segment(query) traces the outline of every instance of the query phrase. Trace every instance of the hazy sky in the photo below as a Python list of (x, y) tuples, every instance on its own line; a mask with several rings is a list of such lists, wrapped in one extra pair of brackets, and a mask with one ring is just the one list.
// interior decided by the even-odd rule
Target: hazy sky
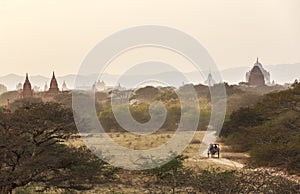
[[(0, 64), (1, 68), (0, 75), (5, 75), (10, 73), (23, 74), (27, 72), (32, 75), (41, 74), (49, 77), (54, 69), (58, 76), (77, 72), (81, 62), (89, 51), (99, 42), (112, 33), (133, 26), (149, 24), (170, 26), (185, 32), (196, 38), (209, 52), (220, 69), (242, 66), (252, 66), (258, 55), (264, 65), (300, 62), (300, 0), (180, 0), (104, 0), (42, 0), (0, 0)], [(119, 73), (119, 67), (109, 68), (114, 73)]]

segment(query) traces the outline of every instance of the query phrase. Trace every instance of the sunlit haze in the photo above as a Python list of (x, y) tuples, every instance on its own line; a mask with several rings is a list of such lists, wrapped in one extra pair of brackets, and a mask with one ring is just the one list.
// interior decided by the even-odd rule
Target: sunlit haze
[[(291, 64), (300, 62), (300, 0), (223, 0), (205, 1), (195, 0), (185, 1), (163, 0), (165, 1), (153, 0), (149, 1), (143, 0), (118, 1), (114, 0), (91, 1), (77, 0), (49, 0), (45, 1), (35, 0), (0, 0), (0, 59), (1, 71), (0, 76), (12, 73), (23, 75), (28, 72), (32, 75), (39, 75), (50, 76), (54, 69), (58, 75), (75, 74), (87, 53), (99, 42), (114, 32), (134, 26), (150, 24), (168, 26), (185, 32), (196, 38), (208, 51), (220, 69), (224, 69), (243, 66), (252, 66), (257, 56), (261, 58), (262, 62), (267, 65), (276, 64)], [(117, 65), (108, 69), (108, 73), (117, 74), (125, 70)], [(194, 70), (188, 66), (183, 70), (187, 72)], [(124, 60), (124, 67), (129, 64)]]

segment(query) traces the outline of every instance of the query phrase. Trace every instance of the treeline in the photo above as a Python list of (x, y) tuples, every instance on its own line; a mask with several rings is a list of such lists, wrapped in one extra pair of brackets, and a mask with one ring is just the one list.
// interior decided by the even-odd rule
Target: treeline
[[(149, 107), (152, 102), (157, 101), (161, 102), (165, 107), (167, 111), (167, 116), (165, 122), (159, 130), (160, 132), (165, 131), (172, 131), (177, 129), (181, 117), (187, 120), (192, 119), (196, 111), (195, 107), (188, 106), (183, 110), (181, 110), (181, 103), (177, 95), (178, 94), (183, 94), (188, 98), (190, 94), (190, 101), (197, 100), (199, 104), (200, 116), (197, 130), (206, 130), (211, 116), (211, 96), (209, 88), (203, 85), (185, 85), (177, 90), (171, 87), (159, 89), (149, 86), (137, 90), (129, 99), (131, 103), (130, 110), (133, 118), (137, 121), (143, 123), (150, 121)], [(227, 98), (227, 115), (241, 107), (249, 106), (259, 101), (260, 95), (250, 92), (243, 91), (236, 86), (231, 86), (225, 83)], [(112, 110), (109, 96), (106, 96), (108, 100), (104, 103), (102, 102), (102, 106), (99, 115), (99, 119), (102, 125), (108, 132), (119, 131), (124, 131), (116, 120)], [(190, 92), (189, 87), (193, 86), (197, 95), (195, 100), (193, 94), (188, 93)], [(119, 106), (116, 111), (122, 112), (127, 106)], [(218, 91), (221, 85), (216, 85), (210, 89), (213, 90)], [(160, 111), (156, 111), (157, 114), (160, 114)], [(188, 126), (188, 123), (184, 124)]]
[[(180, 119), (183, 118), (186, 120), (192, 119), (197, 108), (192, 106), (186, 106), (184, 110), (181, 110), (182, 107), (177, 95), (178, 93), (182, 93), (188, 98), (190, 94), (190, 101), (199, 101), (200, 116), (197, 130), (206, 130), (210, 119), (211, 111), (211, 95), (210, 90), (218, 91), (221, 86), (220, 83), (209, 89), (208, 87), (200, 84), (198, 85), (193, 85), (189, 84), (183, 86), (178, 89), (171, 87), (155, 87), (149, 86), (135, 90), (137, 91), (116, 91), (108, 93), (102, 92), (95, 92), (95, 103), (96, 111), (103, 127), (104, 127), (107, 132), (120, 132), (125, 130), (118, 123), (115, 118), (111, 105), (111, 99), (113, 95), (119, 95), (120, 101), (130, 101), (130, 109), (132, 117), (137, 121), (144, 124), (150, 120), (149, 108), (151, 103), (158, 101), (164, 105), (167, 111), (166, 120), (158, 131), (172, 131), (177, 129)], [(261, 98), (260, 93), (253, 92), (251, 88), (247, 88), (235, 85), (229, 85), (225, 83), (227, 106), (226, 119), (228, 119), (231, 113), (242, 107), (248, 107), (258, 102)], [(62, 93), (55, 96), (53, 101), (60, 103), (68, 108), (72, 108), (72, 92), (67, 93)], [(9, 98), (11, 102), (18, 101), (19, 96), (18, 92), (14, 91), (0, 95), (0, 104), (5, 105)], [(279, 87), (264, 87), (269, 91), (283, 89)], [(124, 106), (119, 106), (116, 110), (122, 113), (127, 108)], [(196, 99), (190, 92), (190, 87), (193, 87), (197, 95)], [(28, 101), (42, 101), (39, 98), (29, 99)], [(158, 115), (162, 113), (160, 109), (155, 111)], [(185, 127), (188, 128), (189, 122), (185, 122)]]
[(224, 138), (226, 143), (232, 146), (235, 151), (248, 152), (250, 155), (250, 164), (254, 166), (273, 167), (278, 167), (292, 173), (300, 174), (300, 93), (300, 83), (296, 81), (289, 90), (274, 93), (270, 93), (263, 96), (262, 100), (257, 103), (253, 106), (242, 108), (232, 113), (228, 122), (226, 122), (221, 133)]
[[(193, 85), (189, 84), (183, 86), (178, 89), (171, 87), (155, 87), (149, 86), (135, 90), (137, 91), (116, 91), (108, 93), (104, 92), (95, 92), (95, 108), (102, 125), (107, 132), (121, 132), (125, 130), (117, 122), (111, 106), (111, 99), (113, 95), (119, 95), (118, 97), (122, 101), (130, 101), (130, 113), (135, 120), (141, 123), (146, 123), (151, 119), (149, 112), (150, 104), (156, 101), (160, 102), (165, 106), (167, 113), (166, 120), (158, 131), (158, 132), (173, 131), (177, 129), (180, 119), (183, 118), (187, 121), (193, 119), (195, 111), (199, 108), (187, 105), (182, 111), (181, 103), (177, 95), (179, 93), (183, 94), (192, 101), (198, 101), (199, 105), (200, 113), (197, 130), (206, 130), (211, 116), (211, 97), (210, 90), (219, 91), (220, 83), (211, 88), (200, 84), (198, 85)], [(252, 89), (234, 85), (229, 85), (225, 83), (227, 106), (226, 119), (228, 119), (232, 112), (237, 110), (242, 107), (247, 107), (256, 103), (261, 99), (261, 95), (252, 91)], [(54, 102), (61, 103), (64, 107), (72, 108), (72, 92), (58, 94), (54, 98)], [(12, 102), (16, 102), (20, 101), (18, 92), (12, 91), (0, 95), (0, 103), (5, 105), (8, 98)], [(31, 102), (42, 101), (40, 98), (31, 98), (23, 100)], [(120, 113), (124, 112), (127, 106), (119, 106), (116, 110)], [(193, 87), (197, 95), (196, 98), (190, 92), (190, 87)], [(266, 87), (269, 91), (281, 89), (277, 87)], [(163, 114), (159, 107), (154, 113), (158, 115)], [(193, 122), (185, 122), (185, 128), (189, 128), (188, 124)], [(16, 107), (12, 106), (13, 110)]]
[[(158, 101), (162, 103), (166, 109), (167, 114), (166, 119), (161, 128), (159, 132), (168, 131), (172, 131), (177, 129), (179, 123), (181, 118), (188, 120), (192, 120), (196, 111), (198, 111), (196, 108), (187, 104), (184, 108), (184, 110), (182, 110), (181, 104), (174, 90), (166, 90), (155, 95), (151, 100), (137, 103), (130, 105), (129, 109), (132, 116), (135, 120), (141, 123), (146, 123), (151, 119), (149, 111), (150, 105), (153, 101)], [(99, 113), (99, 119), (102, 125), (108, 132), (119, 131), (123, 131), (122, 127), (118, 123), (115, 118), (114, 113), (112, 110), (111, 103), (106, 103), (103, 108)], [(199, 119), (199, 124), (198, 129), (206, 129), (210, 116), (210, 102), (205, 98), (200, 98), (196, 99), (190, 99), (195, 100), (200, 104), (201, 117)], [(163, 117), (164, 111), (161, 106), (155, 106), (155, 104), (151, 108), (154, 114), (159, 117)], [(119, 113), (116, 114), (121, 114), (125, 112), (128, 106), (124, 105), (117, 105), (115, 111)], [(190, 126), (184, 126), (187, 128)]]

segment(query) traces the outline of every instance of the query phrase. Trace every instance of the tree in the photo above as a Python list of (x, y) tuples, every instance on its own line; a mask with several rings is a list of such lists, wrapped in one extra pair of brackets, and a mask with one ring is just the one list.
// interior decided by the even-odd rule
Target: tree
[(154, 98), (154, 100), (163, 101), (174, 100), (178, 100), (178, 97), (176, 93), (172, 88), (172, 90), (166, 89), (168, 90), (165, 90), (157, 94)]
[(253, 106), (249, 108), (242, 108), (232, 113), (229, 120), (225, 124), (221, 133), (227, 144), (231, 145), (233, 150), (248, 152), (250, 155), (249, 161), (252, 166), (258, 167), (262, 166), (279, 168), (293, 174), (300, 174), (300, 142), (299, 144), (300, 136), (300, 94), (298, 84), (295, 80), (295, 82), (291, 89), (283, 91), (270, 93), (263, 96), (262, 100), (257, 103)]
[[(176, 188), (184, 184), (185, 184), (185, 180), (189, 179), (192, 172), (187, 168), (186, 169), (183, 165), (184, 160), (187, 159), (187, 156), (179, 155), (176, 156), (176, 153), (173, 153), (169, 156), (173, 159), (166, 163), (162, 165), (155, 168), (149, 169), (144, 171), (145, 174), (154, 176), (155, 178), (155, 183), (158, 184), (171, 187), (172, 193), (176, 193)], [(152, 162), (159, 164), (163, 162), (163, 160), (152, 160)], [(147, 162), (146, 164), (142, 164), (143, 167), (147, 166)]]
[(135, 95), (132, 97), (135, 99), (139, 99), (152, 100), (159, 92), (160, 91), (156, 88), (152, 86), (147, 86), (143, 88), (141, 88), (135, 91)]
[(243, 169), (239, 171), (219, 171), (214, 169), (211, 171), (205, 170), (198, 174), (191, 180), (193, 187), (197, 192), (202, 193), (298, 193), (300, 188), (299, 184), (284, 177), (276, 175), (271, 172), (265, 170), (257, 169), (256, 170), (250, 169)]
[(11, 108), (13, 111), (23, 106), (25, 105), (23, 104), (32, 104), (41, 103), (42, 101), (42, 99), (41, 98), (29, 97), (25, 97), (27, 98), (19, 99), (14, 100), (12, 104), (11, 103)]
[(8, 91), (10, 92), (6, 92), (0, 95), (0, 104), (6, 104), (8, 98), (9, 99), (11, 100), (9, 101), (13, 101), (18, 99), (20, 95), (18, 91)]
[(292, 85), (293, 88), (299, 87), (300, 82), (298, 82), (297, 78)]
[(248, 107), (246, 108), (241, 108), (237, 111), (234, 111), (230, 116), (230, 120), (224, 124), (224, 126), (221, 132), (221, 135), (226, 137), (231, 134), (241, 131), (243, 128), (247, 127), (251, 127), (256, 126), (262, 124), (263, 120), (260, 114), (255, 111), (254, 109)]
[(0, 84), (0, 94), (5, 93), (3, 92), (7, 92), (7, 87), (2, 84)]
[(85, 147), (75, 148), (67, 145), (66, 142), (76, 131), (71, 110), (63, 108), (60, 104), (54, 103), (46, 103), (38, 102), (36, 103), (26, 103), (16, 109), (12, 114), (8, 115), (0, 111), (0, 159), (0, 193), (11, 193), (14, 188), (27, 185), (28, 183), (35, 184), (44, 189), (53, 187), (56, 188), (64, 188), (80, 190), (91, 188), (95, 184), (103, 182), (104, 175), (113, 171), (113, 168), (106, 168), (107, 164), (95, 157)]

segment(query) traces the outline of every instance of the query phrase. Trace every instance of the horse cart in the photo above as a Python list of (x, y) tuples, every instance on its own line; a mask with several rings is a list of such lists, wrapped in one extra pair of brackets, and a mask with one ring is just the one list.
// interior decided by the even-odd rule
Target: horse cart
[(208, 154), (208, 158), (210, 157), (217, 156), (219, 159), (220, 155), (220, 149), (219, 144), (210, 144), (207, 154)]

